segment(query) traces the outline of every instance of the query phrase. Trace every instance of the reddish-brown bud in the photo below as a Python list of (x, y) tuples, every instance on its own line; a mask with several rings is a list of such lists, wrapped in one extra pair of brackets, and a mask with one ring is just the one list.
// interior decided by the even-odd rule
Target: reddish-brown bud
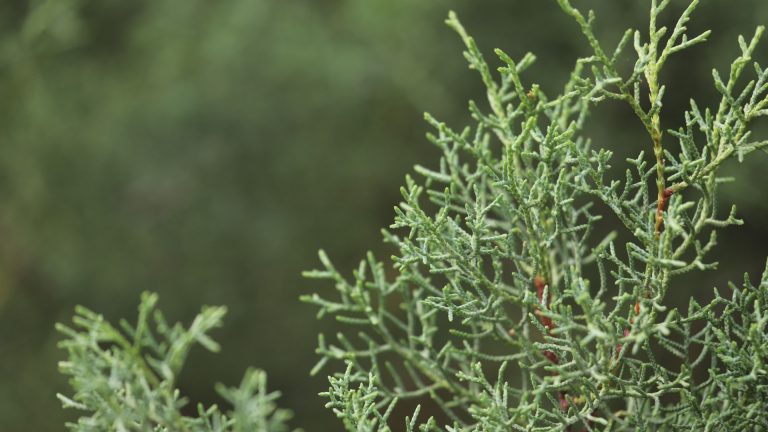
[(662, 211), (666, 210), (667, 205), (670, 197), (674, 194), (674, 190), (670, 189), (671, 188), (667, 188), (662, 191), (662, 199), (658, 207)]
[(546, 351), (543, 351), (543, 355), (551, 362), (556, 365), (560, 363), (559, 362), (557, 355), (553, 352), (548, 350), (544, 350)]

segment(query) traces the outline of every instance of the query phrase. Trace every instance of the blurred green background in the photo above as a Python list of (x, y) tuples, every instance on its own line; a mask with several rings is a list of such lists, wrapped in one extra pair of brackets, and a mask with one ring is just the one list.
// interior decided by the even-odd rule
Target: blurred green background
[[(323, 246), (342, 268), (351, 269), (368, 248), (385, 255), (378, 230), (390, 223), (402, 179), (414, 163), (435, 164), (438, 153), (424, 140), (423, 110), (458, 127), (468, 122), (466, 99), (483, 99), (480, 81), (464, 64), (458, 39), (442, 24), (448, 10), (454, 8), (490, 58), (491, 48), (500, 47), (516, 57), (533, 50), (540, 59), (527, 77), (553, 94), (566, 78), (575, 57), (588, 52), (574, 24), (560, 12), (554, 0), (219, 0), (6, 0), (0, 3), (0, 431), (57, 431), (76, 413), (61, 410), (54, 394), (68, 390), (55, 365), (62, 357), (52, 324), (69, 319), (75, 304), (84, 304), (111, 319), (133, 317), (141, 290), (157, 291), (170, 319), (189, 321), (202, 304), (224, 304), (230, 308), (225, 327), (215, 333), (224, 346), (220, 355), (194, 350), (180, 385), (192, 402), (217, 402), (210, 388), (215, 381), (235, 384), (249, 365), (268, 370), (272, 388), (283, 391), (282, 405), (296, 411), (297, 424), (311, 431), (340, 429), (317, 395), (327, 385), (324, 377), (309, 377), (317, 331), (335, 332), (331, 320), (315, 321), (313, 309), (298, 302), (298, 295), (326, 287), (300, 278), (300, 271), (315, 267), (317, 249)], [(768, 24), (768, 3), (763, 0), (706, 0), (690, 27), (715, 30), (710, 42), (669, 62), (666, 125), (677, 125), (688, 99), (715, 100), (709, 69), (726, 67), (737, 54), (736, 33), (752, 33), (756, 24)], [(732, 161), (727, 170), (739, 180), (724, 187), (722, 203), (737, 202), (747, 225), (722, 233), (719, 271), (687, 278), (674, 287), (672, 300), (684, 304), (690, 295), (761, 270), (768, 251), (767, 155), (761, 154), (740, 165)], [(647, 144), (640, 127), (626, 107), (609, 103), (594, 112), (604, 120), (589, 127), (597, 145), (616, 150), (615, 165)], [(624, 28), (644, 23), (645, 1), (575, 1), (577, 7), (598, 7), (598, 30), (612, 46)], [(757, 56), (768, 65), (767, 42)], [(677, 11), (688, 2), (672, 1)]]

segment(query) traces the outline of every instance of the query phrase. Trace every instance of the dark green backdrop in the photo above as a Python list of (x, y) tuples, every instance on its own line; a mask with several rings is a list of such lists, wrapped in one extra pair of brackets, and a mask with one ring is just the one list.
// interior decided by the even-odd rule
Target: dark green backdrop
[[(552, 89), (564, 80), (574, 59), (588, 52), (574, 24), (561, 14), (554, 0), (221, 0), (7, 0), (0, 3), (0, 431), (55, 431), (75, 414), (61, 410), (54, 394), (68, 389), (55, 368), (61, 357), (52, 323), (69, 319), (74, 304), (83, 304), (112, 318), (134, 317), (140, 291), (156, 290), (171, 319), (190, 320), (201, 304), (225, 304), (231, 309), (224, 328), (216, 333), (224, 348), (220, 355), (195, 350), (180, 385), (191, 401), (216, 402), (210, 387), (217, 379), (232, 385), (249, 365), (268, 369), (272, 387), (283, 391), (282, 404), (297, 412), (297, 424), (311, 431), (340, 430), (316, 394), (326, 386), (324, 377), (309, 377), (317, 331), (334, 331), (332, 321), (315, 322), (313, 309), (298, 302), (298, 295), (325, 287), (300, 278), (300, 271), (315, 266), (316, 249), (324, 247), (342, 268), (351, 268), (367, 249), (381, 251), (378, 229), (390, 223), (400, 184), (413, 163), (434, 164), (437, 154), (424, 140), (423, 110), (458, 126), (468, 121), (466, 99), (483, 99), (478, 78), (465, 67), (458, 40), (442, 23), (449, 9), (455, 9), (488, 55), (497, 46), (518, 57), (529, 49), (540, 57), (528, 78)], [(756, 24), (768, 24), (768, 4), (763, 0), (705, 0), (691, 27), (715, 29), (710, 42), (669, 63), (666, 124), (675, 126), (689, 96), (714, 99), (709, 69), (724, 66), (737, 54), (736, 33), (752, 33)], [(745, 271), (759, 272), (768, 252), (767, 155), (759, 155), (746, 164), (728, 166), (740, 180), (727, 186), (722, 200), (738, 203), (748, 224), (722, 235), (721, 270), (689, 279), (675, 288), (673, 301), (684, 302), (693, 292), (706, 292)], [(648, 143), (626, 108), (609, 104), (594, 113), (605, 120), (590, 129), (597, 145), (616, 150), (616, 164)], [(647, 1), (573, 1), (579, 7), (599, 7), (598, 30), (612, 44), (625, 26), (643, 22)], [(768, 40), (758, 56), (768, 66)]]

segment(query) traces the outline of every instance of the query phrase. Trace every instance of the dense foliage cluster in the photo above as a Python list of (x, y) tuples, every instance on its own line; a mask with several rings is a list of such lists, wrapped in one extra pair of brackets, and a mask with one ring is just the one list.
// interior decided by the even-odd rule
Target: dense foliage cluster
[[(679, 52), (706, 40), (710, 32), (689, 36), (686, 26), (699, 1), (692, 0), (670, 28), (659, 25), (671, 0), (652, 0), (647, 33), (629, 29), (611, 50), (594, 35), (594, 13), (584, 15), (567, 0), (557, 0), (563, 11), (575, 19), (593, 53), (578, 60), (563, 89), (554, 96), (526, 80), (524, 73), (536, 59), (530, 52), (517, 60), (498, 49), (498, 76), (453, 13), (447, 21), (466, 44), (465, 56), (487, 88), (487, 104), (469, 103), (474, 125), (457, 130), (427, 115), (435, 131), (428, 138), (444, 153), (437, 167), (415, 167), (420, 180), (408, 177), (394, 223), (383, 238), (397, 249), (393, 268), (369, 255), (349, 279), (341, 274), (321, 251), (322, 269), (305, 273), (308, 277), (332, 280), (337, 294), (302, 297), (351, 329), (330, 340), (321, 335), (317, 351), (321, 358), (313, 373), (336, 367), (324, 396), (347, 430), (547, 431), (762, 430), (768, 429), (768, 327), (768, 269), (757, 284), (730, 285), (727, 294), (717, 290), (709, 303), (690, 301), (686, 311), (668, 306), (664, 298), (683, 274), (716, 268), (708, 255), (715, 248), (718, 229), (742, 223), (735, 214), (717, 215), (718, 186), (727, 179), (717, 175), (724, 162), (768, 147), (768, 142), (752, 137), (753, 121), (768, 114), (768, 72), (751, 60), (764, 29), (738, 41), (740, 52), (725, 75), (713, 70), (714, 88), (722, 95), (717, 105), (709, 108), (693, 100), (676, 128), (663, 127), (663, 67)], [(182, 401), (173, 383), (191, 343), (196, 341), (213, 350), (216, 346), (205, 333), (220, 322), (221, 309), (206, 309), (188, 330), (168, 327), (158, 314), (156, 332), (149, 332), (148, 315), (155, 297), (146, 296), (136, 326), (116, 330), (93, 313), (81, 310), (76, 322), (80, 331), (65, 329), (70, 360), (61, 369), (72, 378), (76, 396), (62, 398), (66, 405), (89, 412), (74, 429), (182, 430), (284, 430), (285, 412), (276, 409), (257, 375), (248, 375), (240, 389), (220, 392), (235, 406), (232, 415), (201, 407), (197, 418), (180, 415)], [(601, 103), (627, 104), (647, 132), (648, 152), (629, 159), (618, 180), (609, 148), (596, 146), (585, 134), (590, 108)], [(617, 218), (622, 229), (597, 237), (603, 220)], [(393, 418), (410, 399), (423, 404), (404, 419)], [(676, 361), (658, 361), (670, 354)]]
[(76, 424), (69, 425), (73, 430), (92, 431), (114, 430), (119, 431), (184, 431), (281, 432), (290, 431), (285, 422), (291, 418), (290, 412), (276, 407), (275, 400), (279, 394), (266, 391), (266, 374), (260, 370), (248, 370), (239, 387), (231, 388), (220, 384), (215, 388), (222, 398), (231, 405), (232, 410), (224, 414), (216, 405), (209, 407), (197, 406), (197, 416), (184, 415), (181, 410), (187, 403), (175, 385), (186, 358), (193, 345), (199, 344), (211, 351), (218, 351), (220, 346), (207, 335), (209, 331), (219, 326), (227, 309), (223, 307), (205, 307), (187, 329), (179, 324), (170, 326), (156, 306), (158, 295), (145, 293), (139, 306), (137, 324), (133, 326), (123, 320), (118, 328), (111, 325), (99, 315), (83, 307), (78, 308), (73, 328), (61, 324), (56, 327), (69, 338), (60, 344), (68, 353), (68, 360), (59, 364), (61, 372), (72, 377), (71, 383), (77, 391), (73, 397), (58, 395), (64, 407), (87, 411), (91, 415), (81, 417)]

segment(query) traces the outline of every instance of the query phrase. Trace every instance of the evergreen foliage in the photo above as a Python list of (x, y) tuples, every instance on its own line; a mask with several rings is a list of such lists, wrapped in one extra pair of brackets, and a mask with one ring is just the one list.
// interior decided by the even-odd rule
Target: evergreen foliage
[[(768, 147), (768, 142), (751, 137), (752, 122), (768, 113), (768, 72), (751, 60), (764, 29), (738, 41), (740, 52), (725, 75), (711, 73), (721, 101), (711, 108), (692, 100), (678, 128), (663, 127), (663, 67), (676, 53), (706, 41), (709, 31), (689, 36), (686, 25), (700, 2), (692, 0), (670, 29), (659, 25), (671, 0), (651, 1), (648, 32), (628, 30), (611, 50), (595, 36), (593, 12), (584, 15), (567, 0), (557, 0), (562, 10), (574, 19), (593, 53), (578, 60), (563, 89), (553, 96), (526, 80), (524, 73), (536, 59), (530, 52), (518, 60), (496, 49), (501, 64), (497, 75), (453, 13), (446, 22), (461, 36), (470, 68), (478, 72), (487, 90), (487, 104), (469, 103), (474, 125), (456, 130), (426, 114), (435, 131), (427, 137), (444, 153), (437, 167), (415, 167), (421, 181), (408, 176), (394, 223), (382, 235), (397, 250), (392, 268), (369, 254), (349, 279), (341, 274), (321, 251), (322, 269), (305, 273), (307, 277), (332, 280), (335, 295), (313, 294), (302, 298), (349, 327), (332, 340), (320, 336), (317, 351), (321, 359), (312, 374), (335, 367), (325, 399), (348, 431), (426, 431), (584, 431), (768, 430), (768, 344), (768, 268), (758, 284), (730, 285), (728, 295), (716, 290), (712, 300), (703, 304), (692, 299), (684, 312), (667, 305), (664, 298), (686, 272), (714, 270), (716, 263), (709, 258), (719, 229), (742, 223), (734, 212), (718, 215), (718, 186), (729, 179), (717, 175), (725, 162)], [(206, 334), (223, 316), (223, 309), (205, 309), (188, 330), (168, 327), (156, 313), (157, 332), (149, 333), (148, 318), (156, 298), (147, 294), (140, 308), (138, 325), (117, 330), (89, 311), (78, 310), (78, 332), (63, 327), (70, 360), (61, 365), (77, 392), (63, 404), (89, 412), (73, 429), (94, 430), (118, 426), (128, 430), (258, 430), (284, 430), (285, 411), (276, 410), (261, 381), (248, 374), (241, 389), (220, 392), (235, 406), (232, 415), (200, 407), (197, 419), (180, 415), (181, 399), (173, 384), (190, 346), (196, 341), (214, 351), (217, 346)], [(648, 151), (628, 160), (620, 181), (616, 178), (611, 149), (595, 146), (585, 134), (590, 108), (601, 103), (627, 104), (647, 132)], [(404, 419), (393, 418), (400, 404), (429, 400), (437, 408), (427, 416), (420, 407)], [(600, 237), (593, 235), (609, 217), (619, 220), (622, 229)], [(657, 360), (668, 353), (678, 360), (671, 363)], [(621, 67), (634, 50), (631, 68)]]
[(215, 387), (222, 398), (233, 407), (225, 414), (217, 406), (205, 407), (198, 403), (196, 418), (183, 414), (182, 410), (187, 403), (175, 384), (189, 351), (196, 343), (216, 353), (220, 347), (208, 334), (209, 330), (219, 327), (227, 309), (223, 307), (204, 307), (187, 329), (180, 324), (169, 325), (161, 312), (156, 309), (158, 295), (145, 293), (139, 306), (137, 324), (133, 326), (122, 320), (118, 328), (106, 322), (102, 316), (78, 306), (73, 328), (58, 324), (57, 329), (68, 337), (59, 345), (68, 351), (68, 360), (59, 364), (61, 372), (70, 377), (75, 393), (72, 397), (58, 395), (64, 407), (84, 411), (89, 414), (68, 425), (71, 430), (84, 431), (149, 431), (286, 432), (290, 430), (285, 423), (291, 416), (290, 412), (276, 407), (275, 400), (280, 394), (266, 391), (266, 374), (260, 370), (248, 370), (239, 387), (231, 388), (220, 384)]

